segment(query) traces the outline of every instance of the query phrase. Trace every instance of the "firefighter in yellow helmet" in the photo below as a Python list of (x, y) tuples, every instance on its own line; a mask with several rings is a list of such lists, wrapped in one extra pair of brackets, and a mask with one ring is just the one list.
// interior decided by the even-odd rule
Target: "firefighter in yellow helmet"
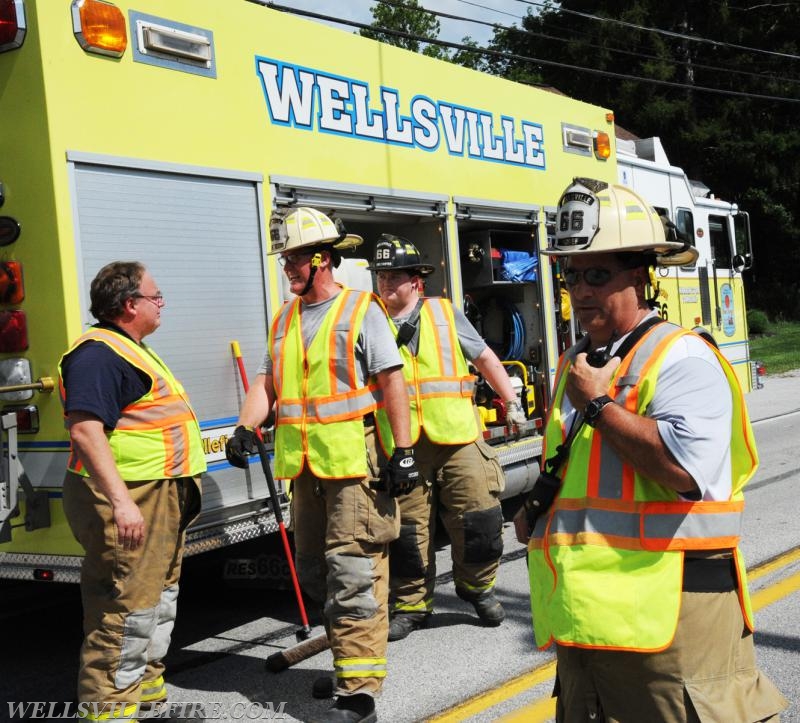
[[(381, 688), (385, 676), (388, 627), (388, 545), (400, 532), (396, 498), (413, 490), (418, 476), (409, 434), (409, 404), (402, 373), (402, 365), (384, 309), (373, 294), (345, 288), (334, 281), (332, 269), (340, 263), (342, 249), (361, 243), (361, 238), (346, 234), (324, 214), (310, 207), (299, 207), (273, 224), (271, 254), (277, 254), (295, 298), (285, 303), (272, 320), (264, 363), (246, 397), (235, 432), (225, 447), (229, 463), (246, 468), (254, 447), (254, 427), (261, 425), (275, 406), (275, 477), (292, 480), (292, 513), (298, 577), (306, 593), (323, 606), (336, 672), (335, 703), (318, 721), (345, 723), (376, 720), (374, 696)], [(382, 457), (376, 443), (374, 414), (378, 397), (386, 411), (396, 444), (386, 450), (388, 461)]]
[(565, 258), (564, 277), (572, 299), (573, 313), (587, 335), (562, 355), (556, 377), (552, 406), (545, 429), (542, 473), (514, 522), (519, 540), (527, 544), (534, 629), (538, 646), (557, 645), (557, 721), (762, 721), (786, 707), (786, 700), (755, 665), (751, 613), (744, 564), (738, 546), (744, 487), (757, 468), (758, 459), (742, 393), (732, 368), (715, 348), (690, 331), (660, 320), (646, 301), (649, 266), (685, 264), (697, 256), (690, 246), (666, 238), (660, 218), (644, 199), (626, 187), (577, 178), (559, 200), (555, 245), (544, 252)]
[[(432, 611), (436, 572), (433, 534), (438, 511), (451, 539), (455, 588), (458, 596), (472, 604), (484, 626), (498, 626), (504, 620), (504, 611), (494, 592), (502, 545), (503, 518), (499, 498), (505, 480), (494, 450), (483, 441), (472, 398), (475, 378), (469, 372), (468, 361), (473, 363), (505, 403), (507, 421), (521, 423), (526, 420), (504, 366), (462, 313), (445, 298), (424, 297), (424, 280), (435, 268), (422, 262), (418, 249), (406, 239), (384, 233), (376, 245), (372, 270), (376, 273), (378, 292), (392, 319), (397, 346), (405, 363), (403, 368), (411, 400), (411, 434), (423, 483), (400, 500), (401, 530), (399, 539), (392, 543), (390, 558), (390, 599), (392, 616), (388, 640), (399, 640), (425, 624)], [(392, 436), (383, 410), (378, 410), (378, 435), (384, 449), (392, 449)]]

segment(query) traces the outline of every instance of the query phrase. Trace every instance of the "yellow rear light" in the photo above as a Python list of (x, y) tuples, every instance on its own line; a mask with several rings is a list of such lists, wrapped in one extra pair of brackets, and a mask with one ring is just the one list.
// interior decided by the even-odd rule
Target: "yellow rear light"
[(605, 160), (609, 158), (611, 154), (611, 143), (609, 134), (605, 132), (600, 131), (594, 134), (594, 150), (595, 156), (599, 159)]
[(116, 57), (121, 57), (127, 48), (127, 36), (125, 19), (123, 13), (114, 4), (100, 0), (73, 0), (72, 6), (73, 30), (80, 45), (85, 51)]

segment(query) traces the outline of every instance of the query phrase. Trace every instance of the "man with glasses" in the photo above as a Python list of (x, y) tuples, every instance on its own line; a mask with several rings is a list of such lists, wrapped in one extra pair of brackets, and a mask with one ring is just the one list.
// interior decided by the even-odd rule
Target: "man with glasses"
[(81, 579), (85, 637), (81, 651), (77, 701), (97, 704), (87, 707), (86, 720), (135, 719), (140, 710), (167, 702), (163, 660), (167, 652), (175, 618), (185, 530), (200, 510), (200, 476), (206, 467), (198, 422), (181, 384), (143, 339), (158, 329), (164, 300), (151, 275), (141, 263), (118, 261), (102, 267), (90, 286), (91, 312), (99, 321), (72, 344), (59, 363), (60, 387), (72, 448), (63, 489), (64, 512), (75, 536), (85, 550)]
[(587, 335), (562, 356), (556, 377), (553, 400), (544, 435), (543, 471), (515, 521), (518, 540), (527, 544), (534, 629), (539, 646), (557, 645), (557, 722), (723, 720), (747, 723), (775, 717), (787, 702), (755, 665), (752, 616), (743, 561), (738, 546), (744, 487), (759, 464), (744, 399), (733, 369), (715, 348), (690, 331), (661, 320), (650, 307), (647, 290), (650, 266), (686, 265), (697, 257), (693, 247), (665, 237), (665, 228), (655, 211), (631, 189), (590, 179), (576, 179), (559, 200), (555, 245), (544, 252), (562, 258), (573, 311)]
[[(506, 614), (494, 591), (502, 549), (503, 516), (499, 499), (505, 480), (495, 451), (483, 440), (473, 400), (475, 378), (468, 369), (471, 361), (503, 400), (509, 431), (526, 419), (503, 364), (460, 311), (444, 298), (424, 298), (424, 280), (435, 268), (422, 262), (418, 249), (407, 239), (385, 234), (378, 240), (371, 269), (376, 273), (378, 292), (391, 317), (411, 398), (411, 429), (423, 484), (400, 500), (401, 530), (399, 539), (392, 543), (390, 557), (391, 620), (388, 640), (399, 640), (425, 625), (432, 612), (436, 574), (434, 536), (437, 513), (441, 516), (451, 542), (455, 588), (459, 597), (471, 603), (484, 626), (500, 626)], [(391, 433), (379, 409), (378, 432), (382, 445), (391, 446)]]
[[(418, 478), (409, 431), (409, 402), (403, 378), (401, 360), (383, 308), (373, 294), (345, 288), (334, 281), (333, 270), (341, 261), (341, 250), (360, 244), (362, 238), (347, 234), (316, 209), (301, 206), (273, 225), (271, 254), (278, 253), (294, 299), (285, 303), (271, 323), (265, 360), (246, 397), (234, 434), (225, 447), (229, 463), (245, 468), (254, 449), (254, 429), (263, 423), (275, 405), (275, 476), (291, 480), (293, 525), (298, 576), (306, 593), (323, 606), (336, 672), (335, 703), (317, 720), (332, 723), (366, 723), (376, 720), (374, 697), (385, 679), (388, 624), (388, 544), (399, 535), (399, 518), (396, 497), (412, 491)], [(382, 458), (376, 442), (375, 411), (379, 405), (385, 412), (395, 441)], [(334, 688), (328, 678), (314, 682), (314, 697), (329, 697)]]

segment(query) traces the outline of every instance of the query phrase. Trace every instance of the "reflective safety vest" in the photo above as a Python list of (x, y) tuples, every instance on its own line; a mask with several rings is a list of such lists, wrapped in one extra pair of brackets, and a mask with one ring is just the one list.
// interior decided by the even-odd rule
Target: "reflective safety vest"
[[(566, 466), (561, 468), (562, 487), (549, 512), (538, 520), (528, 546), (532, 614), (537, 644), (544, 648), (552, 642), (582, 647), (651, 652), (666, 649), (673, 639), (679, 616), (685, 551), (731, 549), (737, 566), (739, 596), (746, 624), (752, 630), (752, 617), (744, 563), (737, 548), (744, 502), (742, 490), (759, 465), (755, 443), (741, 389), (730, 363), (716, 352), (732, 393), (733, 409), (731, 435), (732, 494), (728, 500), (691, 502), (681, 498), (678, 493), (645, 477), (620, 460), (600, 432), (584, 424), (573, 441)], [(628, 410), (643, 417), (654, 395), (659, 372), (669, 348), (689, 331), (664, 322), (649, 330), (620, 364), (607, 393)], [(557, 375), (554, 402), (545, 429), (543, 460), (565, 440), (567, 433), (561, 415), (567, 372), (577, 352), (575, 346), (562, 357)]]
[[(403, 370), (410, 401), (410, 421), (411, 443), (416, 444), (423, 426), (428, 438), (434, 443), (451, 445), (472, 443), (477, 437), (479, 432), (472, 400), (476, 378), (469, 373), (468, 364), (458, 340), (452, 306), (448, 299), (426, 298), (420, 309), (419, 324), (419, 348), (415, 356), (404, 343), (399, 350), (404, 363)], [(382, 446), (388, 457), (395, 446), (385, 410), (380, 404), (376, 416), (378, 435)], [(397, 327), (392, 323), (392, 328), (397, 335)]]
[(271, 325), (269, 341), (276, 395), (275, 473), (278, 478), (295, 478), (302, 472), (306, 459), (311, 473), (320, 478), (340, 479), (366, 476), (368, 472), (363, 417), (376, 409), (374, 384), (360, 385), (357, 373), (356, 344), (370, 302), (377, 297), (370, 293), (344, 289), (336, 297), (308, 348), (303, 347), (301, 301), (299, 297), (287, 303), (278, 311)]
[[(90, 341), (102, 343), (150, 378), (150, 387), (146, 394), (123, 409), (115, 428), (106, 433), (119, 474), (126, 482), (195, 476), (207, 470), (198, 421), (182, 386), (159, 357), (146, 345), (136, 343), (126, 336), (108, 329), (93, 328), (78, 338), (59, 363), (59, 382), (62, 404), (66, 400), (61, 370), (64, 359), (81, 344)], [(73, 448), (68, 461), (68, 469), (83, 476), (90, 476)]]

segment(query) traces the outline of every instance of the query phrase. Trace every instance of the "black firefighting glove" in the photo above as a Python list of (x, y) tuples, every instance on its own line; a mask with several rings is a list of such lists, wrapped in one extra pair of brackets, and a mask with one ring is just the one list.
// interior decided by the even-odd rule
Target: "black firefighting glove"
[(543, 470), (539, 475), (533, 487), (524, 501), (529, 536), (533, 534), (534, 528), (539, 517), (548, 511), (561, 487), (561, 481), (559, 477)]
[(402, 448), (396, 447), (386, 467), (386, 487), (388, 494), (392, 497), (396, 497), (410, 493), (414, 488), (419, 480), (419, 472), (416, 466), (413, 448)]
[(227, 460), (232, 465), (246, 470), (250, 466), (246, 456), (256, 454), (255, 437), (256, 437), (255, 430), (251, 427), (240, 425), (235, 428), (233, 435), (226, 441), (225, 450)]

